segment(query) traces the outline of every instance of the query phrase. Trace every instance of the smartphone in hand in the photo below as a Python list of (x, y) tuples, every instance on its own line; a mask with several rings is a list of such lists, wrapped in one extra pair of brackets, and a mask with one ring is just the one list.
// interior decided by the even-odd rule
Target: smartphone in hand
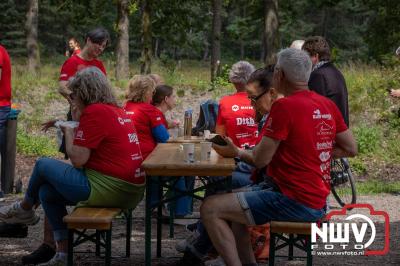
[(227, 143), (224, 138), (220, 135), (217, 135), (212, 138), (207, 140), (213, 143), (218, 145), (225, 146), (227, 145)]

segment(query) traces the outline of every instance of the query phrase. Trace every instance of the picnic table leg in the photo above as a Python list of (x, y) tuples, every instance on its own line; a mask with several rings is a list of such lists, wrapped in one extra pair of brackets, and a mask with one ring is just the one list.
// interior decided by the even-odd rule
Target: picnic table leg
[(68, 250), (67, 265), (69, 266), (73, 266), (73, 254), (74, 234), (74, 230), (72, 229), (68, 229)]
[[(169, 211), (170, 215), (169, 220), (169, 237), (172, 238), (174, 237), (174, 224), (175, 206), (175, 200), (174, 200), (169, 203)], [(171, 196), (171, 198), (175, 197), (175, 188), (176, 180), (174, 180), (173, 183), (173, 185), (170, 192)], [(178, 176), (177, 178), (179, 178)]]
[(288, 256), (288, 260), (293, 260), (293, 256), (294, 240), (294, 234), (289, 234), (289, 245)]
[(131, 242), (132, 228), (132, 209), (128, 209), (124, 214), (126, 218), (127, 222), (126, 233), (126, 257), (130, 257)]
[(110, 229), (106, 231), (106, 237), (105, 242), (106, 246), (105, 255), (105, 265), (107, 266), (111, 265), (111, 234), (112, 230), (110, 227)]
[[(159, 204), (157, 208), (157, 257), (161, 257), (161, 249), (162, 231), (162, 208), (163, 204)], [(160, 178), (159, 177), (158, 184), (158, 198), (161, 203), (163, 196), (163, 183), (164, 181)]]
[(146, 182), (146, 198), (145, 219), (145, 265), (147, 266), (151, 266), (151, 177), (147, 177)]

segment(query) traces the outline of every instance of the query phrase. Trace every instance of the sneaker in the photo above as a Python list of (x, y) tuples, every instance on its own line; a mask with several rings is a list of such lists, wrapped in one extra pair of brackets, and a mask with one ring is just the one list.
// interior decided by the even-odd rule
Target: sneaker
[(57, 252), (50, 261), (46, 262), (47, 263), (38, 264), (38, 266), (63, 266), (67, 265), (67, 256), (66, 254), (62, 254)]
[(226, 265), (222, 257), (220, 256), (219, 255), (216, 259), (208, 260), (204, 262), (204, 265), (207, 266), (226, 266)]
[(188, 245), (192, 244), (196, 241), (200, 234), (199, 234), (196, 229), (194, 232), (185, 239), (182, 240), (176, 243), (175, 248), (178, 252), (183, 253), (184, 253)]
[(40, 217), (36, 215), (34, 210), (25, 210), (20, 206), (20, 202), (15, 202), (14, 204), (6, 206), (1, 207), (0, 210), (0, 221), (2, 221), (5, 223), (12, 224), (16, 224), (35, 225), (40, 219)]
[(48, 245), (43, 243), (34, 251), (30, 254), (22, 257), (22, 263), (23, 265), (30, 264), (34, 264), (34, 265), (47, 262), (53, 258), (56, 253), (56, 252), (53, 248)]

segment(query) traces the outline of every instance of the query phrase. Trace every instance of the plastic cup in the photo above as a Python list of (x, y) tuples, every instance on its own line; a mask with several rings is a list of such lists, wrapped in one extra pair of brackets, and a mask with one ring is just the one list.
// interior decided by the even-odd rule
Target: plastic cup
[(194, 150), (195, 146), (194, 143), (183, 143), (183, 147), (184, 159), (185, 162), (194, 162)]
[(211, 134), (210, 130), (204, 130), (203, 134), (204, 138), (205, 139), (209, 139), (210, 138), (210, 134)]
[(172, 140), (176, 140), (178, 138), (179, 132), (179, 128), (175, 127), (177, 128), (172, 128), (168, 130), (170, 135), (170, 137)]
[(201, 161), (206, 161), (210, 160), (212, 144), (211, 142), (202, 142), (200, 143), (201, 153)]

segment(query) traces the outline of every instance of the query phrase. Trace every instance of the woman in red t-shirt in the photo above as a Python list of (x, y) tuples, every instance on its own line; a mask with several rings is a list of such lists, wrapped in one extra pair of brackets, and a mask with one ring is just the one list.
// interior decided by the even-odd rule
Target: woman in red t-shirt
[(128, 115), (130, 115), (139, 135), (141, 152), (144, 159), (151, 153), (156, 146), (157, 143), (164, 143), (170, 138), (168, 133), (164, 115), (158, 108), (151, 104), (156, 85), (153, 79), (146, 75), (136, 75), (129, 81), (126, 96), (127, 101), (124, 107)]
[(66, 149), (72, 164), (68, 164), (55, 159), (45, 158), (39, 159), (36, 163), (23, 201), (0, 208), (0, 221), (4, 223), (34, 225), (39, 221), (39, 217), (35, 213), (34, 206), (41, 204), (50, 223), (56, 243), (56, 253), (49, 263), (51, 265), (66, 264), (67, 260), (68, 232), (67, 227), (62, 218), (67, 214), (66, 205), (74, 205), (80, 202), (93, 206), (113, 207), (125, 209), (136, 207), (143, 196), (145, 184), (144, 173), (140, 167), (142, 160), (137, 134), (130, 118), (123, 109), (118, 106), (110, 84), (104, 74), (97, 67), (89, 67), (80, 71), (68, 82), (68, 87), (73, 92), (70, 96), (73, 104), (72, 113), (79, 123), (76, 129), (66, 124), (60, 126), (64, 132), (66, 139)]

